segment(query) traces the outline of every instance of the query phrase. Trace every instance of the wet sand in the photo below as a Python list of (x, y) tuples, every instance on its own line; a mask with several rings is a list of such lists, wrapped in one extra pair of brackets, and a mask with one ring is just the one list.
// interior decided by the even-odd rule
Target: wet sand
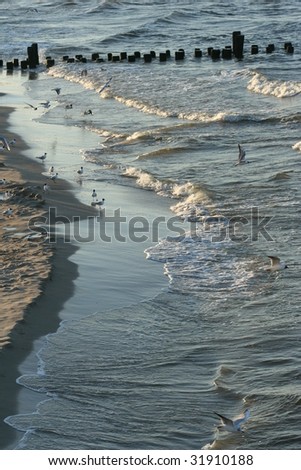
[[(121, 243), (115, 240), (113, 227), (105, 227), (112, 239), (111, 243), (102, 243), (97, 239), (92, 243), (64, 243), (62, 238), (57, 238), (55, 244), (40, 240), (36, 244), (24, 238), (10, 238), (11, 234), (28, 232), (28, 221), (33, 217), (42, 217), (47, 214), (50, 207), (55, 207), (58, 216), (66, 217), (70, 220), (75, 215), (85, 223), (86, 217), (99, 215), (99, 211), (89, 205), (91, 189), (87, 180), (82, 186), (60, 177), (55, 183), (49, 181), (50, 191), (43, 193), (45, 165), (31, 157), (34, 147), (28, 146), (27, 142), (35, 143), (36, 132), (43, 137), (43, 142), (49, 147), (54, 131), (60, 147), (57, 160), (51, 161), (61, 169), (63, 160), (68, 161), (73, 169), (74, 161), (66, 152), (69, 141), (63, 141), (65, 128), (36, 123), (26, 123), (26, 129), (21, 128), (23, 116), (23, 106), (10, 116), (17, 118), (7, 120), (14, 108), (1, 107), (0, 134), (9, 138), (17, 138), (17, 145), (9, 151), (0, 152), (0, 177), (10, 181), (6, 188), (0, 186), (0, 192), (12, 191), (13, 197), (7, 201), (0, 200), (1, 211), (0, 236), (1, 264), (7, 263), (11, 268), (10, 278), (15, 277), (15, 291), (9, 292), (6, 277), (3, 291), (7, 298), (6, 330), (2, 340), (6, 345), (0, 351), (0, 371), (1, 381), (0, 404), (0, 449), (15, 449), (19, 440), (25, 435), (4, 422), (5, 418), (14, 414), (34, 412), (38, 402), (44, 399), (43, 395), (20, 386), (16, 381), (22, 374), (35, 373), (37, 369), (37, 354), (47, 334), (56, 332), (62, 320), (76, 319), (94, 312), (100, 308), (104, 311), (150, 298), (158, 294), (167, 284), (161, 266), (146, 260), (143, 250), (155, 241), (148, 238), (145, 243)], [(128, 220), (141, 214), (150, 221), (159, 215), (170, 216), (169, 202), (147, 191), (98, 183), (98, 192), (108, 198), (108, 214), (122, 206), (122, 212)], [(13, 217), (4, 217), (2, 211), (11, 206), (14, 210)], [(69, 139), (76, 138), (76, 130), (68, 129)], [(14, 264), (7, 255), (10, 250), (14, 253)], [(8, 96), (3, 96), (4, 102), (8, 102)], [(25, 136), (26, 144), (18, 133)], [(81, 133), (77, 140), (83, 142)], [(33, 276), (27, 275), (29, 268)], [(128, 221), (124, 226), (127, 233)], [(21, 281), (23, 291), (19, 291)], [(95, 268), (99, 274), (94, 276)], [(21, 257), (22, 263), (17, 265)], [(0, 322), (5, 320), (2, 315)]]
[[(18, 146), (11, 146), (11, 151), (2, 150), (0, 154), (0, 180), (4, 179), (8, 182), (0, 187), (1, 196), (0, 235), (1, 268), (0, 283), (1, 302), (0, 331), (0, 375), (1, 379), (0, 398), (0, 449), (11, 448), (10, 443), (14, 442), (18, 433), (2, 421), (6, 416), (17, 412), (19, 386), (15, 383), (20, 373), (18, 367), (32, 349), (34, 340), (48, 333), (56, 331), (60, 322), (58, 314), (66, 300), (73, 294), (73, 280), (77, 277), (78, 267), (68, 259), (77, 250), (75, 246), (57, 239), (56, 243), (49, 243), (45, 238), (28, 240), (27, 235), (31, 233), (28, 224), (32, 217), (40, 217), (46, 214), (49, 207), (56, 207), (58, 215), (70, 218), (75, 214), (83, 218), (89, 215), (95, 215), (95, 210), (80, 203), (73, 195), (70, 186), (66, 181), (48, 182), (52, 190), (45, 194), (41, 182), (41, 164), (25, 157), (23, 152), (28, 148), (20, 136), (12, 135), (9, 130), (7, 120), (12, 108), (0, 107), (0, 135), (4, 135), (7, 139), (17, 138)], [(9, 208), (13, 210), (11, 217), (2, 213)], [(8, 200), (2, 200), (6, 190), (11, 193)]]

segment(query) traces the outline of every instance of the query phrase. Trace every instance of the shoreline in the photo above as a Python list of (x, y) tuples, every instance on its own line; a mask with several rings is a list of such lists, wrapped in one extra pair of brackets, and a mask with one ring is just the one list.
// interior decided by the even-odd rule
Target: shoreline
[[(14, 450), (25, 433), (5, 424), (4, 419), (15, 414), (30, 414), (35, 412), (37, 404), (45, 399), (43, 394), (27, 389), (16, 382), (21, 375), (36, 374), (38, 363), (37, 353), (45, 344), (47, 335), (57, 331), (62, 321), (77, 321), (82, 314), (89, 315), (97, 310), (106, 311), (119, 307), (135, 304), (158, 295), (168, 284), (161, 265), (147, 260), (144, 254), (144, 248), (149, 247), (149, 242), (128, 244), (115, 242), (99, 247), (89, 243), (65, 243), (58, 236), (51, 262), (51, 274), (49, 279), (44, 281), (41, 293), (26, 311), (25, 318), (18, 323), (11, 334), (14, 343), (12, 347), (0, 350), (0, 375), (2, 379), (0, 414), (0, 449)], [(0, 153), (4, 157), (12, 173), (22, 181), (23, 186), (39, 186), (38, 192), (43, 193), (41, 181), (45, 172), (44, 165), (30, 156), (33, 146), (28, 145), (27, 137), (41, 131), (37, 126), (41, 126), (46, 146), (54, 128), (59, 136), (63, 134), (65, 128), (53, 127), (47, 128), (45, 124), (35, 123), (26, 127), (23, 133), (22, 120), (22, 108), (7, 105), (7, 96), (4, 96), (5, 106), (16, 117), (6, 122), (2, 134), (18, 138), (18, 143), (12, 152)], [(128, 218), (145, 215), (145, 207), (150, 221), (158, 216), (158, 207), (161, 215), (170, 216), (169, 202), (150, 192), (139, 189), (113, 185), (108, 188), (98, 183), (98, 191), (105, 194), (109, 201), (109, 210), (122, 206)], [(99, 213), (87, 204), (87, 191), (91, 194), (90, 183), (86, 181), (77, 198), (77, 188), (70, 178), (65, 180), (60, 178), (46, 195), (46, 204), (40, 208), (41, 213), (46, 211), (48, 207), (56, 207), (58, 216), (67, 217), (71, 220), (74, 214), (84, 220)], [(100, 269), (99, 277), (94, 279), (94, 269)], [(61, 146), (58, 157), (66, 154)], [(102, 287), (97, 298), (96, 294), (99, 288), (99, 279)], [(61, 160), (55, 160), (54, 164), (61, 164)], [(76, 130), (68, 129), (73, 134)], [(104, 271), (106, 278), (101, 278)], [(84, 291), (85, 297), (80, 293)]]
[[(0, 449), (11, 449), (19, 433), (2, 421), (8, 416), (17, 412), (20, 386), (15, 382), (20, 375), (19, 366), (33, 349), (33, 344), (36, 339), (57, 330), (60, 323), (59, 313), (65, 301), (71, 297), (74, 289), (73, 282), (78, 274), (78, 267), (68, 258), (77, 251), (78, 247), (69, 243), (62, 243), (58, 237), (54, 247), (46, 243), (31, 243), (23, 237), (19, 239), (11, 238), (11, 233), (24, 231), (31, 216), (42, 215), (50, 205), (56, 207), (59, 214), (70, 218), (74, 213), (83, 217), (96, 213), (78, 201), (70, 190), (72, 185), (62, 179), (43, 204), (40, 198), (36, 200), (27, 197), (27, 190), (43, 197), (43, 191), (41, 187), (41, 165), (23, 154), (29, 148), (27, 143), (19, 136), (12, 135), (8, 121), (8, 113), (15, 112), (13, 107), (1, 107), (1, 133), (9, 138), (17, 138), (18, 146), (7, 152), (0, 154), (1, 167), (0, 171), (1, 179), (5, 178), (9, 182), (0, 191), (11, 190), (13, 194), (9, 201), (1, 201), (2, 213), (9, 205), (15, 210), (12, 218), (1, 217), (0, 228), (0, 247), (5, 244), (2, 250), (3, 259), (7, 259), (9, 253), (10, 277), (8, 284), (12, 283), (11, 278), (16, 277), (16, 284), (21, 282), (17, 261), (21, 257), (23, 262), (21, 267), (25, 285), (24, 289), (32, 288), (25, 299), (22, 290), (15, 306), (13, 301), (16, 297), (6, 285), (7, 295), (7, 308), (5, 336), (0, 354), (0, 373), (2, 385), (0, 395)], [(28, 269), (36, 267), (36, 272), (29, 276)], [(32, 257), (26, 262), (30, 251), (33, 251)], [(61, 197), (60, 190), (64, 190), (64, 201)], [(15, 249), (18, 244), (21, 248), (21, 252)], [(3, 231), (3, 225), (8, 229)], [(17, 313), (12, 317), (11, 312)]]

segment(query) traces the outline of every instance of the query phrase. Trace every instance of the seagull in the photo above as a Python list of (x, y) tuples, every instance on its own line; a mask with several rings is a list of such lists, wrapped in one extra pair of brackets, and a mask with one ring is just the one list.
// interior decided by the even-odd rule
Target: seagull
[(31, 103), (26, 103), (28, 106), (35, 110), (39, 109), (37, 108), (39, 107), (34, 107), (36, 106), (29, 104)]
[(48, 184), (46, 182), (43, 186), (43, 190), (45, 193), (48, 192), (49, 188)]
[(242, 164), (251, 163), (245, 159), (246, 152), (245, 151), (241, 146), (242, 145), (238, 144), (239, 153), (238, 158), (238, 162), (235, 164), (238, 165)]
[(0, 180), (0, 185), (5, 185), (7, 182), (5, 178), (1, 179)]
[(93, 195), (91, 195), (94, 201), (95, 198), (97, 198), (97, 194), (94, 188), (92, 194)]
[(112, 77), (109, 78), (109, 79), (99, 91), (99, 94), (103, 92), (101, 91), (104, 91), (104, 89), (110, 86), (110, 83), (112, 79)]
[(2, 143), (2, 147), (8, 149), (6, 150), (10, 151), (10, 147), (9, 143), (5, 137), (4, 136), (0, 136), (0, 140)]
[(50, 175), (48, 178), (52, 180), (53, 181), (55, 181), (58, 177), (58, 173), (57, 173)]
[(11, 216), (13, 214), (13, 210), (14, 209), (10, 208), (8, 209), (4, 211), (3, 210), (3, 215)]
[(51, 166), (48, 171), (49, 174), (53, 174), (54, 172), (54, 166)]
[(3, 199), (6, 200), (10, 199), (12, 196), (13, 195), (11, 191), (6, 191), (4, 194)]
[(83, 167), (81, 167), (79, 168), (81, 169), (77, 170), (77, 174), (82, 175), (83, 173)]
[(51, 90), (54, 91), (58, 94), (56, 95), (59, 95), (61, 91), (61, 88), (55, 88)]
[(92, 115), (93, 114), (91, 109), (84, 111), (84, 115)]
[(222, 425), (218, 426), (219, 431), (220, 430), (224, 430), (232, 432), (240, 432), (242, 431), (241, 426), (243, 424), (249, 419), (250, 415), (250, 410), (246, 409), (243, 414), (240, 415), (234, 419), (233, 420), (223, 416), (215, 412), (216, 415), (221, 419), (222, 423)]
[(46, 159), (47, 155), (46, 151), (42, 156), (37, 157), (35, 158), (42, 160), (40, 161), (44, 161)]
[(101, 201), (92, 202), (92, 205), (95, 206), (103, 206), (105, 202), (105, 201), (104, 197)]
[(73, 107), (73, 105), (71, 104), (67, 104), (65, 107), (65, 109), (72, 109)]
[(15, 138), (9, 141), (9, 145), (12, 146), (16, 145), (17, 142)]
[(40, 102), (41, 107), (48, 108), (51, 106), (50, 101), (46, 101), (44, 102)]
[(288, 267), (285, 262), (280, 260), (280, 258), (273, 256), (268, 256), (270, 259), (271, 263), (270, 267), (266, 268), (267, 271), (277, 271), (288, 268)]

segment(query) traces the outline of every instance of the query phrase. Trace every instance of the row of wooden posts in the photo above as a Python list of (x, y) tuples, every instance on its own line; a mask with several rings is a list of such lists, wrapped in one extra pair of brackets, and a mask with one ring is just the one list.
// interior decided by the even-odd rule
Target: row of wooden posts
[[(234, 57), (242, 60), (244, 51), (244, 36), (238, 31), (232, 32), (232, 46), (227, 46), (222, 49), (210, 47), (207, 48), (207, 53), (213, 60), (226, 59), (231, 59)], [(8, 71), (13, 71), (13, 69), (21, 66), (21, 69), (35, 69), (39, 64), (38, 44), (34, 43), (27, 48), (28, 57), (24, 60), (15, 59), (5, 64)], [(145, 63), (151, 63), (153, 59), (157, 59), (157, 55), (155, 51), (151, 51), (142, 55), (138, 50), (129, 55), (125, 51), (117, 55), (112, 53), (107, 53), (107, 62), (116, 62), (126, 60), (131, 63), (142, 58), (142, 56)], [(63, 61), (69, 63), (80, 62), (85, 63), (89, 60), (81, 54), (77, 54), (75, 57), (63, 56)], [(169, 49), (164, 52), (160, 52), (158, 58), (160, 62), (165, 62), (172, 57)], [(185, 53), (184, 49), (180, 49), (176, 52), (174, 57), (177, 62), (185, 59)], [(290, 54), (294, 53), (294, 47), (291, 42), (284, 43), (284, 50)], [(94, 62), (103, 62), (106, 60), (97, 53), (93, 53), (90, 59)], [(48, 68), (55, 65), (55, 59), (49, 56), (46, 59), (46, 65)], [(265, 49), (265, 53), (269, 54), (275, 51), (275, 44), (269, 44)], [(194, 58), (201, 58), (204, 52), (199, 48), (195, 48), (194, 53)], [(260, 53), (258, 45), (252, 45), (250, 51), (252, 55)], [(3, 67), (3, 60), (0, 59), (0, 67)]]

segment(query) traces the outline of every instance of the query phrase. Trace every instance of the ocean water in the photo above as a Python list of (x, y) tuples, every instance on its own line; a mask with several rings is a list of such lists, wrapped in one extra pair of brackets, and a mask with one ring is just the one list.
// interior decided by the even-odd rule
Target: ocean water
[[(99, 307), (90, 315), (83, 307), (76, 319), (63, 322), (58, 332), (49, 336), (40, 351), (38, 370), (18, 378), (20, 384), (41, 394), (40, 405), (31, 413), (9, 416), (5, 422), (24, 432), (17, 449), (299, 449), (300, 385), (300, 202), (301, 100), (299, 27), (301, 17), (300, 2), (264, 1), (205, 2), (187, 1), (89, 1), (84, 2), (16, 1), (13, 6), (3, 1), (0, 7), (1, 37), (10, 32), (11, 39), (3, 58), (22, 57), (31, 42), (38, 42), (41, 61), (48, 56), (55, 58), (55, 66), (46, 70), (42, 65), (24, 83), (29, 103), (35, 106), (49, 100), (50, 108), (40, 108), (37, 115), (29, 106), (23, 111), (44, 126), (64, 127), (64, 132), (90, 134), (95, 146), (84, 146), (81, 155), (89, 170), (85, 178), (88, 185), (131, 187), (143, 196), (147, 190), (157, 194), (157, 216), (166, 215), (166, 200), (171, 211), (167, 235), (145, 243), (146, 270), (155, 263), (161, 266), (167, 285), (150, 299), (108, 310)], [(232, 32), (240, 30), (245, 37), (243, 60), (212, 60), (207, 53), (207, 47), (222, 48), (232, 44)], [(251, 417), (244, 427), (245, 433), (233, 435), (217, 431), (218, 420), (213, 411), (233, 417), (247, 407), (251, 410)], [(155, 51), (157, 56), (151, 63), (107, 60), (107, 54)], [(272, 273), (265, 271), (271, 255), (278, 256), (288, 264), (288, 270)], [(67, 179), (76, 171), (66, 158), (56, 162)], [(236, 166), (239, 143), (244, 147), (249, 164)], [(82, 54), (88, 58), (88, 62), (65, 63), (61, 57)], [(171, 58), (165, 63), (158, 61), (158, 53), (171, 50)], [(185, 59), (177, 62), (173, 56), (179, 48), (185, 49)], [(287, 53), (283, 45), (290, 41), (295, 46), (294, 54)], [(91, 54), (97, 51), (104, 62), (90, 62)], [(195, 59), (193, 50), (200, 47), (204, 57)], [(266, 54), (267, 44), (275, 44), (274, 53)], [(259, 54), (251, 55), (252, 44), (258, 44)], [(182, 221), (181, 230), (175, 230), (174, 220)], [(111, 78), (110, 86), (99, 92)], [(58, 96), (54, 90), (57, 86), (62, 90)]]

